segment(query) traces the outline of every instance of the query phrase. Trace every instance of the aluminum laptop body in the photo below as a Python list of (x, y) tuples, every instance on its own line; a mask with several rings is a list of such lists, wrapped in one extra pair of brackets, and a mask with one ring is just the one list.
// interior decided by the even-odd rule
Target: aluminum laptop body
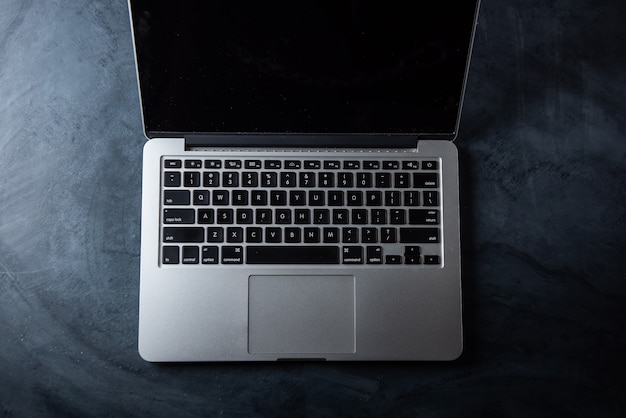
[(463, 351), (458, 166), (457, 150), (451, 141), (456, 137), (479, 2), (391, 5), (368, 2), (230, 2), (129, 0), (146, 143), (143, 156), (139, 333), (139, 354), (149, 361), (404, 360), (453, 360)]

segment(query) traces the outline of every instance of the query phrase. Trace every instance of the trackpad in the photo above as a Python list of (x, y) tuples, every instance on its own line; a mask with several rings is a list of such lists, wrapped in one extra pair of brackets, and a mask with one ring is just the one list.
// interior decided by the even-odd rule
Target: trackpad
[(355, 353), (355, 276), (296, 276), (266, 276), (258, 275), (249, 277), (249, 311), (248, 348), (250, 353), (305, 354), (328, 353)]

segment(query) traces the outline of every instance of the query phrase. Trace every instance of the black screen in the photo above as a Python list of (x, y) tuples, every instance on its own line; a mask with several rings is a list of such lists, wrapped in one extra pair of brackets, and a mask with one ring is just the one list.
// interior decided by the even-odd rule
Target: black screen
[(169, 133), (225, 133), (246, 132), (269, 133), (392, 133), (453, 134), (456, 129), (476, 9), (478, 1), (340, 1), (175, 1), (131, 0), (131, 5), (145, 128), (149, 137)]

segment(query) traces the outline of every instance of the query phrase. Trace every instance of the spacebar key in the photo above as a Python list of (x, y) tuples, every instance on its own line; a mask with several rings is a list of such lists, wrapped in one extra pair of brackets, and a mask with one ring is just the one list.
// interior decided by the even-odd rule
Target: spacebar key
[(339, 264), (339, 246), (248, 246), (246, 249), (246, 262), (249, 264)]

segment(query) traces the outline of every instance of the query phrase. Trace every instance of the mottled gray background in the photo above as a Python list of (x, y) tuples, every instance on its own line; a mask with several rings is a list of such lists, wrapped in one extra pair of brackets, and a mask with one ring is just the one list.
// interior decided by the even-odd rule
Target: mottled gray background
[(483, 0), (458, 145), (461, 155), (466, 354), (454, 363), (264, 364), (153, 365), (139, 359), (136, 350), (142, 133), (127, 7), (125, 0), (3, 0), (0, 9), (0, 416), (177, 415), (363, 415), (455, 417), (626, 416), (626, 191), (626, 2), (619, 0)]

